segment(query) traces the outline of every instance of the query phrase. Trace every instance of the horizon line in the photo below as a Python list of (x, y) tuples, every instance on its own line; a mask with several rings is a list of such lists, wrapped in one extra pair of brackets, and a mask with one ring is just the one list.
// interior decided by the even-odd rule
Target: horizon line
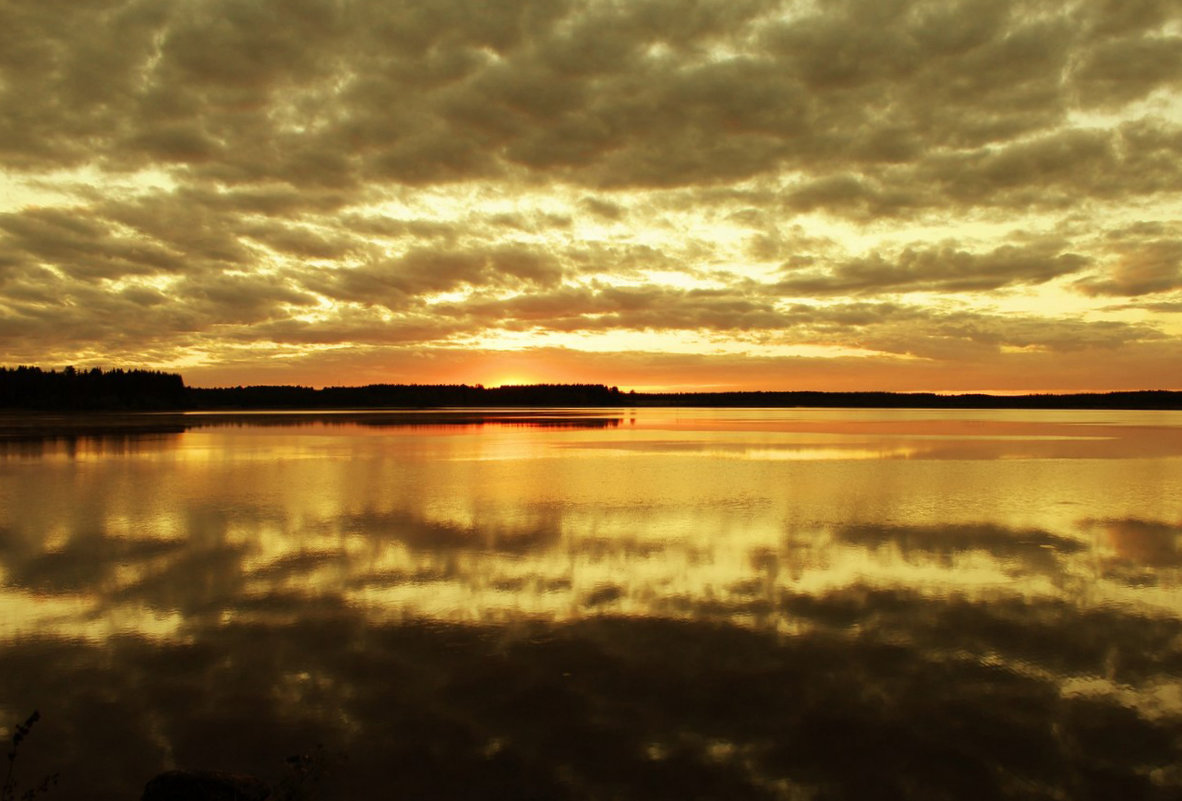
[(181, 371), (149, 367), (45, 367), (37, 365), (0, 365), (0, 373), (18, 373), (26, 370), (51, 375), (83, 377), (96, 371), (101, 374), (124, 373), (151, 373), (179, 378), (183, 388), (201, 391), (225, 391), (250, 388), (297, 389), (309, 391), (364, 389), (372, 387), (409, 388), (468, 388), (488, 391), (557, 388), (598, 388), (626, 395), (739, 395), (784, 394), (931, 396), (949, 398), (971, 396), (1002, 398), (1070, 396), (1148, 393), (1180, 393), (1182, 388), (1152, 387), (1127, 388), (1047, 389), (984, 388), (980, 389), (836, 389), (734, 388), (725, 388), (719, 385), (621, 386), (601, 381), (513, 382), (494, 384), (459, 382), (446, 383), (388, 382), (372, 382), (361, 384), (324, 384), (274, 383), (205, 385), (187, 383)]

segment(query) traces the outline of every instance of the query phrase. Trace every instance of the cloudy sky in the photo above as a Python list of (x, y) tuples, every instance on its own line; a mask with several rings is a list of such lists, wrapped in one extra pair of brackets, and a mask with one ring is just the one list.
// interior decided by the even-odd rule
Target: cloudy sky
[(817, 0), (0, 0), (0, 364), (158, 367), (182, 372), (190, 384), (587, 381), (637, 388), (863, 389), (969, 391), (1182, 388), (1182, 6), (1175, 0)]

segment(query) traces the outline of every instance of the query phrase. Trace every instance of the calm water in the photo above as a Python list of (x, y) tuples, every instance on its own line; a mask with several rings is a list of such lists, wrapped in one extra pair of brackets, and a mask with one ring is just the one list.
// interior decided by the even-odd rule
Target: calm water
[(312, 798), (830, 799), (1179, 798), (1182, 789), (1182, 413), (1164, 412), (644, 409), (632, 411), (165, 416), (59, 422), (18, 418), (1, 421), (0, 456), (0, 724), (7, 732), (36, 707), (43, 714), (16, 762), (22, 787), (55, 770), (61, 782), (47, 798), (136, 798), (149, 777), (172, 766), (239, 770), (295, 786)]

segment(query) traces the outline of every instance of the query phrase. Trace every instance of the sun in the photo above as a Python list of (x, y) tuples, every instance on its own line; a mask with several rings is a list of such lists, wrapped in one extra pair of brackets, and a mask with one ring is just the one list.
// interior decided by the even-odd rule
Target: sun
[(527, 378), (524, 374), (503, 374), (490, 379), (485, 385), (489, 387), (515, 386), (536, 384), (539, 383), (536, 379)]
[(549, 384), (569, 382), (571, 371), (569, 365), (553, 358), (552, 354), (534, 349), (521, 351), (507, 351), (483, 355), (470, 374), (474, 378), (479, 377), (479, 382), (486, 387), (517, 386)]

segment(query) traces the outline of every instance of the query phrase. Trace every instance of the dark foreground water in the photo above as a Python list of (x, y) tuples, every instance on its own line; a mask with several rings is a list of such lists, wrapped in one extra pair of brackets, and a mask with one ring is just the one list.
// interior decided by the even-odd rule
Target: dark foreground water
[(0, 420), (0, 735), (37, 708), (42, 714), (15, 761), (18, 790), (56, 770), (61, 780), (45, 799), (135, 799), (151, 775), (173, 766), (243, 771), (268, 779), (290, 798), (815, 799), (1177, 799), (1182, 791), (1182, 413), (1104, 412), (644, 409), (636, 411), (184, 416)]

